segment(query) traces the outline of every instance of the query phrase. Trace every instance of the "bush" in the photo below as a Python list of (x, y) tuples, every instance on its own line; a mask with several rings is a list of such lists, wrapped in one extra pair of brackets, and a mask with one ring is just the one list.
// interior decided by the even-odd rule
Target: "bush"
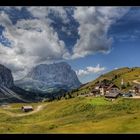
[(126, 87), (127, 86), (123, 85), (122, 84), (121, 89), (125, 89)]
[(95, 106), (94, 106), (91, 104), (80, 104), (78, 105), (74, 108), (76, 112), (82, 112), (87, 111), (91, 111), (95, 110)]
[(57, 128), (57, 126), (53, 124), (51, 125), (50, 125), (48, 129), (52, 129)]
[(127, 87), (130, 87), (130, 83), (128, 81), (127, 83)]
[(48, 98), (46, 98), (41, 101), (43, 102), (49, 102), (51, 100)]

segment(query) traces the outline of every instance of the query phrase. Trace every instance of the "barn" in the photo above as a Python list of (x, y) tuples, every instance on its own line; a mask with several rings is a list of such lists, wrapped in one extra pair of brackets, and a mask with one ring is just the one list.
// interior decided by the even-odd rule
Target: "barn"
[(23, 106), (21, 107), (22, 111), (26, 112), (33, 111), (33, 107), (31, 106)]

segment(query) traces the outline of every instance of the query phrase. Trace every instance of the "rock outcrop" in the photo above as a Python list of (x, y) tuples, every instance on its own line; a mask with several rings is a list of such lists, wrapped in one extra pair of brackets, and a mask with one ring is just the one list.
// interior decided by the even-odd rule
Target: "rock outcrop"
[(33, 68), (27, 75), (27, 76), (20, 80), (16, 81), (15, 82), (16, 85), (26, 90), (31, 91), (36, 91), (34, 90), (45, 93), (50, 92), (58, 91), (60, 89), (64, 89), (68, 90), (76, 88), (80, 86), (81, 84), (77, 77), (77, 76), (74, 70), (72, 70), (71, 66), (65, 62), (59, 62), (61, 63), (49, 64), (50, 65), (45, 64), (41, 64)]

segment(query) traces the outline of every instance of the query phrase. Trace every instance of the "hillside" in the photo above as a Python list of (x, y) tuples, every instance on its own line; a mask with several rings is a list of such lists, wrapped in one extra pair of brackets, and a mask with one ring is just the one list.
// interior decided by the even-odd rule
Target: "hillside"
[(121, 87), (121, 81), (123, 78), (124, 82), (124, 83), (126, 87), (126, 88), (122, 90), (124, 91), (128, 91), (134, 84), (133, 80), (134, 81), (135, 80), (140, 81), (140, 67), (136, 67), (132, 68), (125, 67), (123, 68), (119, 68), (121, 69), (114, 70), (103, 75), (102, 75), (93, 81), (90, 82), (82, 86), (78, 89), (73, 92), (73, 94), (84, 94), (90, 92), (93, 87), (94, 87), (95, 83), (99, 81), (99, 82), (105, 79), (109, 80), (113, 83), (116, 84), (120, 89)]
[(23, 113), (20, 108), (24, 104), (10, 104), (7, 106), (0, 106), (0, 133), (140, 133), (140, 99), (127, 99), (119, 98), (113, 102), (107, 100), (102, 97), (95, 98), (91, 97), (79, 98), (81, 97), (77, 97), (72, 99), (49, 102), (39, 103), (32, 103), (33, 107), (34, 107), (35, 111), (27, 113)]

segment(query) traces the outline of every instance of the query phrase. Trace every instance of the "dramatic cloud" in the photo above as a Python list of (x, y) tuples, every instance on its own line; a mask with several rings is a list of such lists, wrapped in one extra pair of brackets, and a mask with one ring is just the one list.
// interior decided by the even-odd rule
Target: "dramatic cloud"
[(0, 15), (0, 21), (1, 25), (5, 27), (4, 36), (9, 39), (11, 43), (11, 47), (10, 48), (6, 47), (1, 44), (0, 49), (1, 56), (0, 63), (1, 63), (12, 69), (13, 72), (15, 72), (17, 77), (21, 74), (21, 78), (26, 73), (28, 69), (37, 64), (45, 62), (48, 63), (52, 61), (59, 60), (63, 58), (68, 54), (66, 49), (65, 44), (62, 40), (59, 40), (57, 33), (45, 22), (41, 20), (36, 19), (32, 20), (24, 20), (18, 21), (16, 25), (12, 24), (9, 18), (6, 14), (2, 12)]
[[(19, 79), (26, 75), (27, 71), (34, 66), (41, 63), (50, 63), (55, 61), (59, 61), (67, 59), (72, 59), (87, 56), (85, 55), (93, 54), (99, 52), (107, 53), (111, 49), (112, 38), (108, 38), (107, 33), (109, 28), (115, 21), (123, 16), (127, 12), (129, 8), (105, 7), (74, 7), (76, 8), (70, 7), (26, 7), (26, 10), (30, 12), (33, 17), (24, 19), (25, 18), (21, 18), (13, 24), (11, 20), (13, 20), (9, 16), (5, 11), (10, 9), (10, 7), (5, 7), (5, 10), (0, 10), (0, 25), (4, 27), (4, 30), (2, 34), (10, 43), (9, 47), (1, 43), (0, 44), (0, 63), (3, 64), (12, 70), (15, 79)], [(56, 22), (55, 18), (58, 17), (62, 20), (62, 23), (66, 24), (70, 22), (71, 18), (69, 18), (68, 13), (74, 14), (73, 16), (75, 21), (79, 22), (78, 33), (79, 37), (77, 37), (77, 43), (73, 46), (66, 46), (65, 40), (60, 39), (57, 32), (51, 24), (51, 23)], [(79, 70), (78, 75), (89, 73), (94, 73), (98, 72), (103, 69), (98, 65), (97, 67), (87, 67), (86, 70)], [(74, 36), (71, 31), (67, 33), (70, 36)], [(19, 10), (22, 10), (22, 7), (14, 7)], [(66, 26), (61, 29), (66, 32)], [(67, 12), (73, 9), (73, 12)], [(53, 20), (52, 15), (56, 15), (55, 16)], [(68, 47), (72, 47), (69, 51)], [(67, 24), (70, 26), (72, 24)]]
[[(55, 7), (57, 6), (53, 7), (54, 6), (48, 7), (44, 7), (40, 6), (42, 7), (29, 7), (27, 8), (29, 12), (30, 11), (34, 17), (41, 18), (43, 19), (44, 17), (45, 21), (47, 16), (48, 18), (49, 14), (52, 14), (56, 16), (56, 17), (60, 17), (63, 21), (65, 23), (69, 22), (69, 19), (66, 12), (66, 8), (64, 7), (57, 7), (59, 6)], [(50, 22), (54, 22), (49, 19), (49, 18), (47, 20)]]
[(99, 52), (108, 53), (110, 50), (112, 42), (112, 38), (108, 38), (107, 34), (110, 26), (119, 19), (125, 14), (128, 12), (129, 8), (119, 7), (77, 7), (74, 13), (74, 18), (80, 23), (79, 30), (80, 39), (78, 39), (76, 45), (74, 46), (73, 53), (73, 58), (83, 57), (89, 54), (93, 54)]
[(94, 67), (90, 66), (86, 67), (87, 68), (83, 70), (81, 69), (77, 71), (76, 72), (77, 75), (80, 76), (84, 76), (89, 74), (93, 74), (91, 73), (96, 74), (102, 72), (105, 70), (105, 67), (100, 67), (99, 63), (98, 65)]

